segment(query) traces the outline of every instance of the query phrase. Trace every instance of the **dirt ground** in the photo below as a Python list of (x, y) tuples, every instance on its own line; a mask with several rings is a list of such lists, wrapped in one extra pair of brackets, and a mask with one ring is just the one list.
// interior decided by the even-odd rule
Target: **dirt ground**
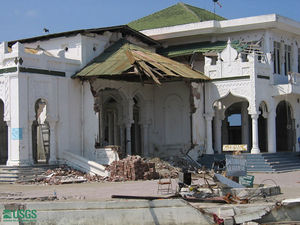
[[(138, 181), (116, 182), (85, 183), (75, 184), (54, 185), (32, 184), (0, 184), (0, 201), (6, 201), (4, 197), (7, 194), (24, 197), (32, 197), (51, 196), (56, 195), (59, 201), (72, 201), (76, 200), (80, 201), (84, 200), (91, 201), (103, 201), (111, 199), (111, 195), (133, 195), (156, 196), (162, 194), (157, 192), (158, 185), (156, 180), (151, 180), (149, 181)], [(276, 184), (280, 186), (282, 194), (272, 197), (276, 200), (280, 200), (290, 198), (300, 198), (300, 171), (293, 171), (295, 172), (279, 173), (250, 173), (255, 176), (254, 184)], [(175, 191), (177, 187), (177, 180), (174, 178), (172, 185), (173, 190)], [(202, 183), (202, 180), (194, 180), (195, 183)]]

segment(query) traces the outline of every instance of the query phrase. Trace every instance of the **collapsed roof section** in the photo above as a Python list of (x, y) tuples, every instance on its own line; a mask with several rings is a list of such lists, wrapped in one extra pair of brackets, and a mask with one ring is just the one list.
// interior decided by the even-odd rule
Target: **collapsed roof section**
[(187, 65), (180, 63), (139, 46), (135, 45), (124, 39), (120, 39), (92, 61), (92, 62), (72, 77), (86, 79), (94, 77), (109, 79), (140, 82), (147, 83), (153, 83), (160, 84), (165, 81), (181, 79), (206, 80), (210, 80), (203, 73), (193, 70)]
[(186, 4), (182, 3), (177, 4), (162, 10), (154, 13), (150, 15), (131, 22), (128, 25), (134, 29), (138, 30), (138, 31), (158, 28), (167, 27), (185, 24), (194, 23), (213, 20), (226, 20), (226, 19), (218, 15), (203, 9)]

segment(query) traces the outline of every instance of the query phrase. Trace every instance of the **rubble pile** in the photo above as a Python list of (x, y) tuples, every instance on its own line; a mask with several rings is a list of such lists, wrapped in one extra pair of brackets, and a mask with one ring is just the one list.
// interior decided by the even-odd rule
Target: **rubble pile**
[(34, 182), (36, 183), (51, 184), (49, 185), (55, 184), (53, 185), (72, 183), (93, 182), (105, 181), (105, 178), (97, 175), (92, 175), (76, 170), (65, 165), (61, 166), (61, 167), (53, 169), (49, 169), (43, 174), (35, 178)]
[(178, 178), (178, 172), (182, 171), (181, 170), (181, 168), (173, 166), (170, 162), (166, 161), (163, 160), (157, 157), (155, 158), (147, 159), (146, 161), (149, 163), (154, 163), (155, 165), (156, 170), (159, 174), (161, 178), (170, 178), (168, 177), (174, 178)]
[(119, 181), (138, 180), (146, 180), (157, 179), (159, 175), (156, 171), (155, 167), (155, 163), (147, 162), (146, 162), (139, 156), (127, 156), (127, 157), (121, 160), (117, 161), (115, 161), (107, 168), (110, 172), (109, 182), (110, 181)]

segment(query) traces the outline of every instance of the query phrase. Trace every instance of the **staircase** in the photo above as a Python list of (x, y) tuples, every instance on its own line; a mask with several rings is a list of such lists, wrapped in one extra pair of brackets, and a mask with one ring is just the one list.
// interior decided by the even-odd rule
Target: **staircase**
[(26, 181), (36, 178), (37, 176), (42, 174), (49, 169), (53, 169), (58, 167), (58, 165), (47, 165), (43, 164), (45, 165), (24, 166), (9, 166), (1, 165), (0, 168), (0, 183), (13, 183), (17, 181), (19, 182)]
[[(250, 154), (246, 153), (242, 154), (245, 155), (247, 160), (247, 172), (284, 172), (296, 170), (300, 170), (300, 152), (289, 152), (285, 153), (281, 152), (279, 153), (272, 153)], [(225, 154), (216, 154), (214, 155), (204, 155), (197, 161), (201, 164), (210, 169), (214, 160), (225, 160)]]
[(247, 154), (247, 168), (249, 172), (284, 172), (296, 170), (300, 170), (300, 153), (289, 152), (285, 153), (282, 152), (278, 153), (273, 153), (251, 154)]

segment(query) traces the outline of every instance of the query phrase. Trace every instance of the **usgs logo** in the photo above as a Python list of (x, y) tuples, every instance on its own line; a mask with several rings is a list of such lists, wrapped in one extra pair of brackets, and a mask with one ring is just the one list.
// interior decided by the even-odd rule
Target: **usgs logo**
[(3, 221), (6, 222), (16, 222), (20, 221), (27, 222), (36, 222), (37, 220), (37, 210), (33, 209), (34, 210), (27, 210), (23, 209), (15, 210), (9, 210), (5, 209), (4, 211), (3, 209)]

